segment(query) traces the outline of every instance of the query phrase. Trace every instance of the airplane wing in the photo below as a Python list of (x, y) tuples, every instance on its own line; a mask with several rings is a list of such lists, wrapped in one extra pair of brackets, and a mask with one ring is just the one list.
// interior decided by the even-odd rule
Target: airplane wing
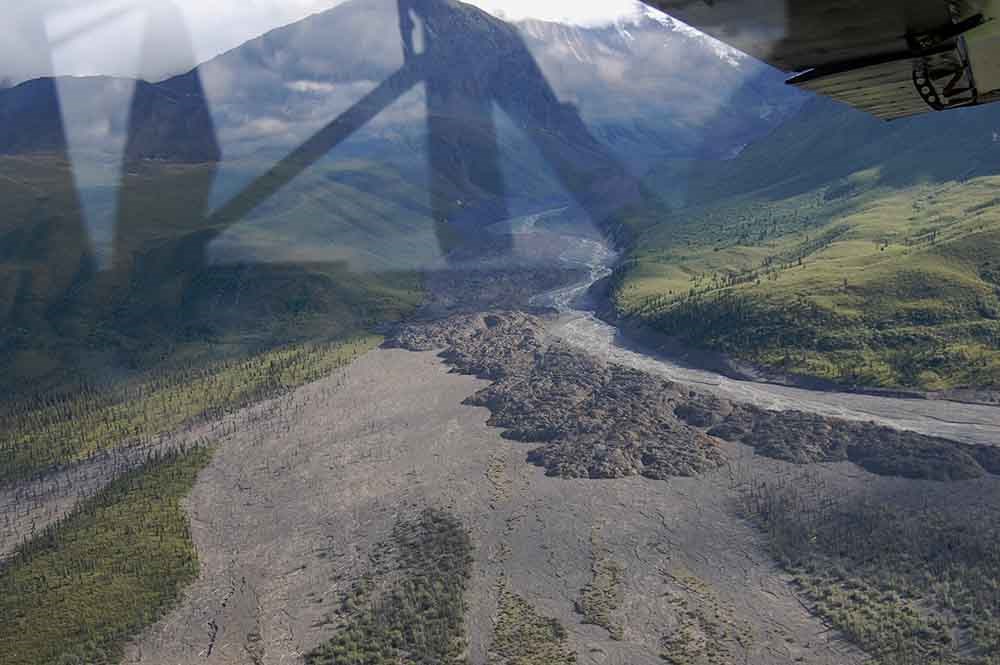
[(790, 84), (831, 97), (887, 120), (1000, 100), (1000, 0), (642, 0), (648, 4), (732, 46), (791, 74)]

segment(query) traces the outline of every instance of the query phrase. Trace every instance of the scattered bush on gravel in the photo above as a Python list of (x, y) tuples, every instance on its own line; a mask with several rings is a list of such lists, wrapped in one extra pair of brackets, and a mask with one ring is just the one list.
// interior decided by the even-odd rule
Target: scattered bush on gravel
[(743, 496), (743, 507), (768, 535), (776, 559), (789, 571), (816, 612), (875, 658), (876, 665), (908, 665), (920, 663), (943, 663), (951, 665), (1000, 665), (1000, 511), (992, 506), (957, 510), (920, 504), (919, 499), (909, 506), (850, 496), (825, 486), (815, 475), (805, 472), (781, 480), (748, 479)]
[(361, 335), (326, 343), (311, 343), (270, 350), (246, 359), (222, 362), (214, 366), (192, 366), (147, 377), (143, 381), (104, 389), (81, 389), (64, 398), (47, 398), (2, 405), (0, 432), (0, 485), (34, 478), (52, 468), (73, 463), (101, 451), (123, 446), (153, 443), (160, 435), (191, 423), (207, 421), (257, 402), (273, 397), (330, 374), (381, 343), (382, 338), (374, 335)]
[(498, 584), (498, 616), (495, 626), (494, 642), (491, 647), (491, 665), (572, 665), (576, 663), (576, 656), (568, 647), (566, 630), (556, 619), (540, 616), (525, 599), (511, 590), (505, 580), (501, 579)]
[(624, 633), (622, 626), (611, 616), (621, 605), (623, 593), (622, 585), (624, 570), (622, 566), (601, 543), (595, 529), (591, 531), (591, 548), (593, 557), (591, 582), (583, 589), (576, 603), (577, 612), (583, 616), (583, 622), (603, 627), (608, 631), (611, 638), (617, 640), (623, 639)]

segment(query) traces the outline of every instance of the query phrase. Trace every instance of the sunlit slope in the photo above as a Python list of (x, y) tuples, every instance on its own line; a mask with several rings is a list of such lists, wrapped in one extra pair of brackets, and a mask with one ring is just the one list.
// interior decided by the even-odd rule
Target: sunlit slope
[(121, 662), (126, 644), (171, 609), (185, 586), (198, 577), (199, 563), (182, 501), (209, 460), (211, 451), (200, 447), (184, 454), (174, 453), (148, 462), (144, 467), (116, 479), (95, 496), (81, 502), (65, 519), (38, 532), (0, 570), (0, 649), (9, 665), (30, 665), (54, 663), (84, 663), (103, 664)]
[[(854, 119), (864, 132), (855, 137), (849, 117), (829, 116), (837, 121), (826, 126), (827, 155), (854, 141), (871, 156), (882, 150), (885, 164), (849, 171), (867, 163), (848, 151), (837, 170), (822, 161), (824, 147), (813, 128), (804, 140), (815, 140), (816, 170), (808, 168), (805, 154), (792, 150), (788, 159), (799, 163), (790, 167), (781, 156), (806, 125), (802, 119), (777, 132), (740, 159), (715, 167), (734, 179), (735, 196), (706, 202), (679, 210), (642, 234), (616, 276), (614, 299), (618, 311), (695, 346), (724, 352), (780, 371), (824, 378), (841, 384), (936, 389), (1000, 386), (1000, 210), (996, 193), (1000, 177), (988, 175), (994, 147), (981, 136), (985, 120), (957, 126), (948, 140), (956, 150), (979, 141), (979, 149), (966, 160), (942, 147), (942, 160), (935, 168), (916, 158), (925, 148), (918, 146), (905, 157), (891, 150), (902, 143), (899, 127), (888, 125), (869, 131), (867, 118)], [(750, 190), (768, 177), (762, 155), (771, 150), (770, 186)], [(929, 133), (926, 140), (943, 147), (946, 139)], [(910, 126), (904, 134), (917, 136), (921, 127)], [(710, 186), (722, 192), (724, 179), (717, 179)]]

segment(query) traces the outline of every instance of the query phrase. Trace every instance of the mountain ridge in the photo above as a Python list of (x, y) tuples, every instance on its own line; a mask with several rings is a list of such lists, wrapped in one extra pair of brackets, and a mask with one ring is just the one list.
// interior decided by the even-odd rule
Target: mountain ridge
[[(761, 78), (756, 94), (765, 93), (769, 107), (794, 109), (803, 97), (782, 87), (780, 74), (746, 58), (736, 67), (718, 58), (709, 38), (678, 29), (672, 20), (641, 14), (615, 25), (591, 29), (537, 20), (507, 24), (474, 7), (458, 3), (440, 3), (457, 17), (492, 25), (511, 25), (538, 61), (557, 95), (578, 106), (595, 133), (623, 159), (632, 160), (638, 148), (644, 152), (637, 169), (655, 161), (655, 152), (729, 154), (735, 146), (761, 134), (780, 120), (741, 110), (749, 105), (731, 97), (749, 78)], [(320, 106), (329, 119), (402, 64), (394, 2), (349, 2), (273, 30), (221, 54), (178, 76), (138, 86), (144, 95), (164, 90), (199, 73), (204, 82), (206, 101), (224, 153), (233, 156), (260, 148), (253, 142), (290, 146), (321, 126)], [(414, 98), (391, 119), (364, 133), (384, 142), (392, 132), (413, 131), (422, 119)], [(109, 95), (107, 104), (68, 108), (79, 99), (62, 100), (68, 122), (86, 124), (106, 115), (115, 95)], [(9, 154), (51, 145), (32, 146), (29, 133), (20, 141), (0, 140), (0, 153)], [(23, 84), (0, 92), (0, 106), (16, 106)], [(78, 87), (91, 80), (97, 88), (91, 97), (102, 98), (102, 78), (84, 77), (71, 85)], [(24, 125), (27, 119), (7, 113), (8, 126)], [(35, 100), (43, 109), (55, 108), (58, 102)], [(591, 63), (575, 60), (574, 52), (587, 55)], [(578, 45), (568, 44), (567, 35), (582, 41)], [(163, 145), (147, 152), (164, 153)], [(181, 151), (180, 161), (192, 158)], [(95, 144), (108, 141), (99, 136)], [(124, 95), (117, 95), (119, 108)]]

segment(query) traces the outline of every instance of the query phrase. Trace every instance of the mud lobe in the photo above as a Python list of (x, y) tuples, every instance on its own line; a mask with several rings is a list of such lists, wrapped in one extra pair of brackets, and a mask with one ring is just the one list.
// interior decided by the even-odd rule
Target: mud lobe
[(504, 429), (505, 438), (541, 445), (527, 453), (530, 462), (544, 467), (549, 475), (570, 478), (617, 478), (638, 475), (656, 479), (698, 475), (728, 462), (718, 440), (735, 441), (752, 447), (760, 455), (799, 464), (850, 461), (877, 475), (944, 481), (974, 479), (1000, 469), (1000, 455), (993, 448), (964, 444), (871, 423), (847, 421), (799, 411), (772, 411), (695, 392), (680, 384), (600, 359), (547, 335), (545, 318), (521, 311), (494, 310), (483, 313), (466, 313), (400, 326), (386, 345), (416, 351), (441, 350), (441, 357), (457, 372), (493, 381), (465, 402), (491, 411), (490, 425)]

